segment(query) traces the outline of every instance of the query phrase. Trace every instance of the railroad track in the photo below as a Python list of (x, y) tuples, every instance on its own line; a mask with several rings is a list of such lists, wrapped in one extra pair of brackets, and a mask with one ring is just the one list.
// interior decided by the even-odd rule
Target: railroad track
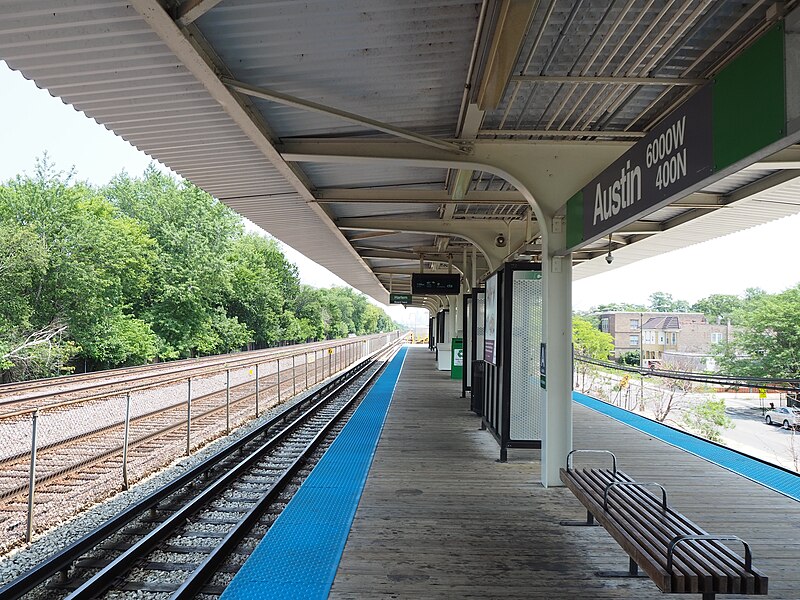
[(191, 376), (201, 377), (216, 373), (221, 369), (236, 369), (248, 367), (261, 361), (269, 361), (299, 355), (317, 353), (332, 347), (350, 347), (356, 343), (372, 339), (375, 335), (355, 340), (334, 340), (254, 351), (124, 368), (0, 385), (0, 412), (5, 413), (26, 411), (41, 407), (52, 401), (86, 400), (95, 397), (107, 396), (121, 390), (129, 391), (133, 382), (136, 389), (167, 385)]
[[(99, 463), (114, 455), (122, 455), (125, 419), (123, 414), (117, 419), (106, 422), (103, 426), (56, 440), (37, 448), (37, 486), (58, 480), (79, 468)], [(186, 439), (187, 402), (180, 400), (130, 418), (129, 458), (134, 461), (142, 455), (150, 456), (159, 449), (152, 446), (155, 440), (160, 447), (181, 447), (181, 441)], [(218, 415), (231, 410), (234, 423), (241, 422), (243, 414), (250, 411), (254, 403), (256, 392), (255, 380), (232, 386), (229, 390), (218, 390), (192, 398), (192, 428), (200, 433), (207, 428), (206, 421), (219, 422)], [(0, 457), (0, 501), (27, 495), (30, 458), (30, 449), (21, 443), (20, 451), (12, 455)], [(279, 384), (277, 374), (259, 377), (260, 388), (267, 391)], [(285, 379), (281, 384), (285, 397), (291, 393), (292, 382)], [(262, 410), (274, 403), (262, 392)], [(204, 441), (204, 435), (196, 435), (197, 440)]]
[(82, 538), (0, 589), (0, 598), (101, 598), (116, 592), (138, 592), (140, 597), (171, 598), (209, 597), (218, 596), (327, 447), (333, 440), (379, 370), (374, 361), (365, 361), (297, 404), (286, 409), (252, 432), (122, 512)]

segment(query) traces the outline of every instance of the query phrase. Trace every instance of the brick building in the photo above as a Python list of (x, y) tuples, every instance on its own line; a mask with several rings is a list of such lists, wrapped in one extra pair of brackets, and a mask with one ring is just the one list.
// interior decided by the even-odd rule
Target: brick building
[(614, 357), (618, 358), (628, 352), (640, 352), (645, 365), (652, 364), (659, 366), (667, 363), (681, 369), (702, 370), (714, 370), (715, 366), (711, 351), (713, 344), (730, 340), (733, 333), (729, 324), (709, 323), (702, 313), (679, 313), (615, 311), (595, 314), (599, 319), (599, 328), (613, 336), (615, 348)]

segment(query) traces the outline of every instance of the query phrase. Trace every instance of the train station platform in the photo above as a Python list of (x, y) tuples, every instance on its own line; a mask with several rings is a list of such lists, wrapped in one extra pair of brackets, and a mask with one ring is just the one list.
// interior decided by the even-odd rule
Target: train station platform
[[(628, 558), (602, 528), (568, 528), (558, 525), (559, 520), (585, 518), (585, 511), (566, 488), (544, 489), (538, 482), (538, 450), (511, 450), (508, 463), (496, 463), (497, 445), (488, 432), (479, 430), (480, 420), (468, 409), (468, 400), (460, 398), (460, 386), (435, 368), (433, 356), (425, 349), (413, 346), (408, 353), (330, 595), (334, 598), (537, 598), (628, 599), (663, 598), (650, 579), (599, 579), (594, 571), (626, 569)], [(800, 503), (582, 406), (575, 405), (574, 447), (610, 449), (617, 454), (622, 469), (640, 481), (659, 481), (669, 490), (671, 504), (709, 531), (737, 534), (752, 545), (755, 565), (771, 576), (769, 598), (800, 599)]]
[[(469, 411), (468, 400), (460, 398), (460, 384), (436, 369), (433, 356), (426, 348), (412, 346), (407, 353), (343, 553), (331, 558), (336, 573), (328, 596), (335, 599), (398, 598), (654, 599), (664, 597), (649, 579), (605, 579), (594, 576), (594, 571), (627, 569), (628, 557), (602, 528), (560, 527), (559, 520), (585, 518), (585, 511), (567, 488), (543, 488), (538, 482), (538, 450), (512, 450), (506, 463), (497, 462), (497, 444), (487, 431), (480, 431), (480, 419)], [(752, 544), (754, 565), (771, 577), (769, 598), (800, 599), (800, 572), (795, 558), (800, 551), (800, 503), (577, 403), (574, 408), (574, 447), (610, 449), (618, 456), (620, 468), (640, 481), (658, 481), (670, 492), (670, 504), (710, 532), (735, 534)], [(755, 596), (726, 595), (719, 598), (738, 598)]]

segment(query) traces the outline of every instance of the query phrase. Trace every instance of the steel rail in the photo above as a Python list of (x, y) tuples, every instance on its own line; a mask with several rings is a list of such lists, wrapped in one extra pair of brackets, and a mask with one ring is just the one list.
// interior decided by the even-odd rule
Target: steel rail
[[(190, 376), (194, 378), (219, 373), (227, 369), (243, 368), (258, 364), (260, 359), (279, 360), (291, 357), (291, 353), (266, 356), (251, 356), (231, 361), (200, 365), (173, 371), (166, 374), (167, 379), (136, 386), (123, 388), (125, 392), (139, 392), (166, 386), (183, 380)], [(0, 418), (13, 417), (30, 414), (36, 410), (41, 410), (59, 408), (79, 403), (96, 401), (121, 394), (123, 390), (112, 390), (104, 393), (39, 405), (0, 414)], [(0, 408), (8, 405), (61, 395), (65, 395), (106, 386), (119, 385), (132, 381), (136, 381), (142, 378), (133, 377), (129, 379), (116, 381), (105, 384), (96, 384), (75, 390), (64, 390), (46, 393), (35, 396), (0, 402)], [(333, 347), (337, 348), (346, 346), (347, 342), (334, 345), (324, 345), (314, 350), (320, 350)], [(150, 379), (162, 377), (163, 375), (155, 373), (145, 378)], [(293, 355), (308, 354), (308, 352), (301, 352)]]
[[(255, 504), (191, 574), (171, 597), (172, 599), (193, 597), (211, 577), (219, 566), (233, 550), (239, 542), (252, 528), (278, 495), (287, 485), (333, 428), (352, 407), (379, 374), (379, 369), (354, 392), (351, 398), (342, 406), (313, 438)], [(136, 560), (142, 559), (145, 555), (155, 549), (155, 545), (174, 532), (165, 522), (161, 532), (151, 534), (151, 539), (140, 547), (134, 546), (128, 556), (119, 556), (115, 562), (119, 565), (113, 569), (111, 565), (93, 577), (99, 581), (93, 587), (90, 581), (85, 584), (88, 595), (79, 594), (83, 587), (68, 597), (68, 600), (78, 600), (87, 598), (107, 588), (121, 573), (130, 569)], [(231, 472), (219, 479), (219, 488), (225, 489), (230, 482), (235, 480), (239, 472), (245, 471), (254, 463), (261, 459), (263, 452), (259, 449), (237, 467), (238, 473)], [(182, 514), (173, 519), (173, 523), (182, 525), (186, 517), (195, 513), (207, 502), (206, 498), (198, 496), (191, 506), (187, 506), (182, 510)], [(208, 496), (212, 495), (209, 487)]]
[[(209, 369), (212, 373), (216, 367), (231, 368), (250, 365), (261, 359), (276, 360), (307, 353), (307, 351), (296, 351), (305, 346), (309, 350), (322, 350), (328, 348), (339, 348), (353, 343), (350, 337), (326, 342), (318, 342), (290, 347), (286, 350), (274, 348), (244, 353), (221, 355), (199, 359), (191, 359), (195, 364), (186, 365), (184, 360), (177, 368), (172, 368), (173, 363), (162, 363), (130, 368), (136, 370), (124, 369), (114, 369), (92, 374), (92, 379), (101, 378), (108, 379), (121, 371), (126, 374), (130, 373), (130, 377), (121, 378), (114, 381), (85, 385), (81, 387), (40, 393), (18, 398), (0, 400), (0, 407), (62, 395), (77, 393), (104, 387), (121, 385), (131, 381), (138, 381), (143, 379), (139, 372), (155, 371), (144, 379), (181, 374), (176, 380), (184, 379), (190, 372), (195, 376), (201, 376)], [(65, 383), (64, 378), (53, 378), (34, 382), (26, 382), (28, 387), (38, 387), (59, 386)], [(364, 338), (356, 338), (361, 341), (376, 339), (377, 335)], [(148, 385), (155, 387), (165, 384), (164, 382), (157, 382)], [(95, 396), (87, 396), (80, 400), (92, 400)], [(24, 386), (23, 382), (6, 385)], [(56, 403), (39, 407), (60, 406)], [(113, 393), (109, 392), (98, 396), (103, 397)], [(5, 393), (4, 389), (0, 387), (0, 394)], [(2, 416), (12, 415), (16, 413), (6, 413)], [(195, 363), (202, 360), (202, 364)], [(174, 380), (167, 380), (167, 384)]]
[[(113, 447), (57, 470), (48, 472), (36, 478), (35, 482), (37, 486), (48, 483), (52, 483), (88, 467), (100, 464), (116, 455), (121, 455), (126, 446), (122, 445)], [(76, 436), (38, 448), (37, 452), (41, 464), (43, 451), (57, 449), (78, 441), (83, 442), (98, 438), (112, 429), (124, 427), (123, 421), (107, 427), (90, 433)], [(130, 441), (127, 447), (129, 451), (160, 437), (164, 437), (176, 431), (185, 429), (187, 421), (180, 419), (170, 424)], [(29, 494), (29, 482), (0, 492), (0, 500), (6, 501)], [(185, 400), (170, 406), (156, 410), (136, 418), (137, 422), (147, 418), (170, 412), (182, 411), (186, 405)], [(208, 410), (192, 417), (192, 422), (224, 410), (228, 407), (222, 405)], [(243, 402), (255, 396), (255, 392), (232, 402), (230, 406)], [(17, 456), (26, 457), (31, 456), (29, 451)], [(3, 460), (0, 466), (7, 466)], [(203, 397), (192, 399), (196, 402)], [(211, 394), (220, 394), (223, 392), (215, 392)], [(178, 416), (180, 417), (184, 414), (180, 412)]]
[(253, 356), (259, 353), (264, 353), (270, 356), (277, 353), (286, 352), (305, 347), (311, 349), (328, 347), (332, 344), (338, 344), (356, 341), (365, 341), (378, 338), (386, 334), (371, 334), (354, 338), (340, 338), (274, 347), (248, 351), (173, 360), (162, 362), (81, 373), (74, 373), (26, 381), (11, 382), (0, 385), (0, 395), (8, 394), (10, 389), (21, 388), (26, 389), (51, 386), (83, 379), (90, 379), (105, 378), (116, 373), (135, 373), (141, 371), (155, 370), (205, 361), (223, 360), (230, 356), (243, 355)]
[[(74, 435), (39, 447), (37, 451), (41, 452), (65, 446), (76, 441), (86, 441), (125, 425), (125, 419), (91, 431)], [(129, 422), (131, 425), (173, 410), (185, 407), (187, 401), (179, 400), (169, 405), (154, 409), (131, 418)], [(246, 381), (227, 388), (207, 393), (193, 398), (193, 402), (201, 402), (212, 399), (218, 395), (224, 395), (228, 390), (232, 392), (252, 385), (254, 381)], [(0, 468), (10, 464), (23, 458), (29, 457), (30, 452), (26, 450), (17, 454), (8, 456), (0, 459)], [(193, 420), (205, 417), (227, 407), (223, 405), (206, 411), (193, 416)], [(233, 400), (231, 407), (255, 396), (255, 392)], [(265, 388), (261, 388), (261, 391), (270, 390), (276, 387), (277, 383), (267, 383)], [(10, 415), (0, 415), (0, 420), (8, 417), (19, 416), (15, 413)], [(268, 380), (277, 374), (273, 373), (260, 378)], [(7, 497), (6, 492), (0, 492), (0, 500)], [(146, 438), (137, 438), (134, 443), (139, 442)], [(159, 431), (166, 432), (167, 428)], [(147, 438), (152, 437), (150, 433)]]
[[(188, 485), (206, 475), (216, 466), (236, 452), (241, 450), (274, 427), (282, 421), (287, 422), (290, 416), (313, 403), (307, 412), (326, 402), (330, 396), (338, 394), (372, 364), (377, 360), (382, 352), (378, 351), (354, 364), (349, 370), (336, 376), (311, 393), (308, 397), (285, 409), (239, 440), (217, 452), (202, 462), (146, 497), (139, 500), (62, 550), (55, 553), (36, 566), (21, 575), (0, 589), (0, 598), (14, 600), (23, 596), (60, 572), (64, 572), (80, 557), (145, 512), (154, 508), (162, 501)], [(402, 340), (398, 340), (388, 348), (393, 348)], [(296, 423), (300, 418), (296, 418), (292, 423)]]

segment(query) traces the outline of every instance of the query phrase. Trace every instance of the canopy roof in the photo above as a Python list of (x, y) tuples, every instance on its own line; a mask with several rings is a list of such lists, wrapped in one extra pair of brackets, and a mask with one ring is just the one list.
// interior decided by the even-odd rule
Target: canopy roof
[[(463, 231), (494, 231), (510, 257), (537, 256), (538, 228), (531, 206), (510, 183), (486, 172), (443, 168), (440, 164), (332, 164), (289, 151), (312, 139), (359, 144), (400, 137), (428, 148), (460, 149), (459, 143), (487, 139), (510, 145), (620, 145), (619, 154), (656, 125), (663, 116), (718, 73), (784, 14), (780, 6), (756, 0), (734, 2), (586, 0), (497, 1), (387, 0), (331, 1), (189, 0), (160, 3), (156, 0), (20, 0), (5, 3), (0, 24), (0, 56), (14, 69), (232, 207), (253, 222), (371, 296), (385, 303), (388, 290), (408, 291), (411, 272), (449, 264), (464, 270), (474, 246)], [(645, 217), (572, 254), (578, 278), (800, 212), (800, 154), (791, 147)], [(479, 252), (474, 269), (480, 274), (491, 267)], [(601, 259), (611, 245), (616, 259), (611, 267)]]

